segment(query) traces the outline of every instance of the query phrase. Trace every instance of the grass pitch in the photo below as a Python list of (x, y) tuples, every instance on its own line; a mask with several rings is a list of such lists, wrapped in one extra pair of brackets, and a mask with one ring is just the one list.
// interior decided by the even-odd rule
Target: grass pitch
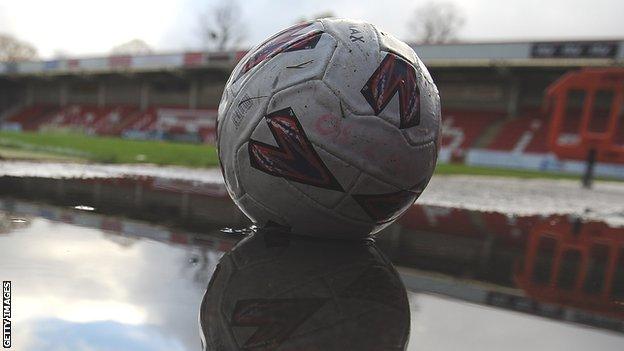
[(0, 148), (27, 151), (31, 153), (59, 155), (87, 161), (105, 163), (149, 163), (161, 165), (179, 165), (193, 167), (212, 167), (218, 165), (218, 161), (215, 147), (201, 144), (171, 143), (173, 142), (128, 140), (119, 138), (89, 136), (76, 134), (55, 133), (0, 132)]
[[(190, 167), (214, 167), (218, 165), (218, 160), (215, 146), (199, 144), (178, 143), (162, 141), (142, 141), (117, 138), (88, 136), (79, 134), (11, 132), (0, 131), (0, 158), (79, 162), (120, 163), (148, 163), (162, 165), (174, 165)], [(581, 176), (561, 173), (470, 166), (458, 164), (439, 164), (436, 169), (436, 174), (447, 175), (470, 175), (524, 178), (578, 179)]]
[[(581, 175), (554, 172), (538, 171), (531, 170), (513, 169), (486, 167), (471, 166), (460, 164), (438, 164), (436, 168), (436, 174), (451, 175), (469, 175), (488, 176), (507, 177), (524, 178), (529, 179), (533, 178), (560, 179), (580, 179)], [(598, 177), (595, 179), (607, 179)]]

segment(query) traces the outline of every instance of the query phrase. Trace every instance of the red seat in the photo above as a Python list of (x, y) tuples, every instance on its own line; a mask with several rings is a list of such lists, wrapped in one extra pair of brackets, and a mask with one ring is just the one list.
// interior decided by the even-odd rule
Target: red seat
[(503, 117), (503, 112), (484, 111), (450, 110), (443, 110), (443, 119), (442, 139), (441, 146), (453, 148), (453, 152), (463, 152), (473, 146), (480, 135), (497, 120)]
[(58, 110), (58, 108), (50, 105), (34, 105), (36, 106), (27, 107), (6, 119), (10, 122), (18, 123), (22, 128), (23, 130), (32, 131), (38, 130), (40, 127), (42, 125), (52, 118), (53, 114)]
[(539, 153), (544, 153), (548, 152), (547, 140), (548, 130), (548, 120), (539, 110), (533, 109), (528, 109), (520, 112), (516, 118), (511, 119), (503, 124), (495, 137), (486, 147), (488, 149), (502, 151), (509, 151)]

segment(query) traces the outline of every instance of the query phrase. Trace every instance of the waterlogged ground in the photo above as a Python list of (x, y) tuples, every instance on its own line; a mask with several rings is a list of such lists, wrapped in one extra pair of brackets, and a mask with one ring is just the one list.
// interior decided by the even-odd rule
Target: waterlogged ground
[(429, 205), (455, 207), (480, 211), (493, 211), (517, 215), (535, 215), (572, 214), (587, 219), (604, 221), (614, 226), (624, 226), (624, 183), (618, 182), (595, 182), (591, 190), (580, 187), (580, 181), (570, 180), (528, 179), (502, 178), (482, 176), (438, 176), (433, 178), (418, 202), (424, 205)]
[(209, 168), (201, 169), (172, 166), (158, 166), (152, 165), (130, 164), (115, 165), (113, 164), (89, 164), (67, 163), (39, 162), (19, 161), (4, 161), (0, 163), (0, 176), (29, 177), (60, 178), (118, 178), (132, 176), (143, 176), (196, 181), (208, 183), (224, 183), (219, 168)]
[[(4, 202), (0, 215), (0, 276), (2, 280), (11, 280), (13, 285), (13, 349), (23, 351), (46, 350), (187, 351), (201, 350), (198, 317), (201, 299), (218, 259), (237, 239), (219, 238), (209, 233), (196, 234), (174, 231), (163, 227), (62, 208), (15, 202)], [(624, 338), (622, 334), (464, 302), (436, 295), (410, 292), (411, 335), (408, 350), (623, 350)], [(450, 281), (457, 289), (461, 289), (461, 281)]]
[[(615, 182), (597, 181), (592, 189), (583, 189), (577, 180), (525, 179), (482, 176), (444, 176), (436, 175), (418, 201), (420, 204), (440, 206), (456, 207), (480, 211), (494, 211), (518, 215), (533, 215), (572, 214), (588, 219), (605, 221), (611, 225), (624, 226), (624, 182)], [(106, 165), (22, 162), (0, 162), (0, 176), (20, 176), (58, 178), (115, 178), (127, 176), (147, 176), (194, 181), (213, 184), (224, 184), (219, 168), (197, 169), (169, 166), (137, 165)]]

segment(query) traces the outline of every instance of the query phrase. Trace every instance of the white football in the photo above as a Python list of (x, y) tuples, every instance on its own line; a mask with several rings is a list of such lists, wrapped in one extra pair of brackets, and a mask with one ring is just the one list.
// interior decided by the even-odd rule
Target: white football
[(440, 131), (440, 104), (438, 90), (424, 65), (408, 45), (368, 23), (342, 19), (323, 19), (295, 25), (273, 36), (250, 51), (235, 68), (225, 87), (218, 114), (218, 153), (227, 189), (235, 202), (252, 221), (260, 226), (276, 224), (288, 227), (297, 234), (336, 238), (357, 238), (376, 233), (400, 216), (421, 194), (432, 175), (436, 164)]

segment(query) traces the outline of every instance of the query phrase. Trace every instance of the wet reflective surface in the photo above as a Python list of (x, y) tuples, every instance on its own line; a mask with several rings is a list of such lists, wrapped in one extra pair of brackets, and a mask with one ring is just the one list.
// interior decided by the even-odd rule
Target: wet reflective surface
[[(375, 289), (373, 281), (392, 280), (392, 274), (349, 274), (336, 278), (337, 273), (320, 274), (327, 266), (352, 267), (348, 257), (369, 253), (345, 250), (342, 256), (340, 245), (322, 243), (314, 251), (309, 244), (299, 244), (290, 256), (274, 253), (284, 251), (284, 240), (275, 240), (267, 252), (266, 241), (252, 238), (238, 248), (249, 265), (260, 261), (264, 267), (240, 270), (242, 283), (219, 283), (225, 295), (212, 294), (217, 284), (213, 284), (207, 297), (227, 296), (232, 311), (221, 315), (231, 318), (237, 300), (284, 299), (315, 291), (309, 298), (327, 299), (327, 291), (335, 291), (331, 304), (309, 304), (309, 318), (297, 325), (302, 328), (261, 328), (256, 322), (268, 305), (239, 310), (235, 342), (268, 349), (281, 339), (280, 349), (317, 350), (322, 335), (329, 341), (337, 329), (346, 337), (334, 344), (354, 339), (358, 329), (348, 329), (358, 312), (370, 319), (363, 326), (374, 326), (378, 317), (395, 331), (401, 331), (401, 312), (409, 308), (410, 317), (408, 350), (445, 350), (468, 349), (491, 350), (561, 349), (572, 350), (621, 350), (624, 346), (624, 228), (567, 215), (523, 216), (436, 206), (414, 206), (401, 220), (382, 233), (374, 248), (392, 261), (407, 292), (407, 303), (401, 304), (398, 295)], [(199, 323), (202, 300), (219, 259), (251, 231), (237, 231), (248, 224), (224, 196), (204, 188), (146, 180), (119, 179), (108, 185), (88, 186), (66, 182), (57, 187), (33, 179), (2, 189), (0, 200), (0, 277), (13, 283), (13, 350), (198, 350), (202, 348)], [(301, 340), (289, 348), (284, 340), (329, 323), (326, 334)], [(291, 276), (290, 282), (302, 279), (300, 291), (287, 284), (271, 281), (275, 269)], [(332, 282), (313, 290), (314, 278), (320, 275)], [(39, 189), (25, 193), (16, 191), (19, 184)], [(361, 341), (375, 333), (362, 327)], [(216, 321), (204, 325), (204, 329), (218, 330)], [(399, 341), (402, 333), (382, 333)], [(343, 324), (328, 321), (344, 316)], [(383, 259), (376, 259), (376, 267), (384, 267)], [(264, 243), (252, 251), (250, 243)]]
[(406, 292), (398, 274), (392, 265), (371, 240), (353, 241), (324, 240), (295, 236), (279, 228), (265, 228), (244, 239), (222, 258), (210, 282), (200, 309), (200, 319), (206, 350), (262, 349), (283, 350), (404, 350), (408, 340), (410, 315)]
[[(160, 200), (152, 201), (166, 193), (170, 204), (188, 213), (189, 204), (182, 203), (184, 197), (207, 196), (227, 196), (219, 169), (192, 169), (169, 166), (160, 167), (146, 164), (131, 165), (68, 164), (44, 162), (1, 161), (0, 166), (0, 191), (4, 192), (8, 189), (28, 197), (52, 196), (59, 200), (79, 195), (78, 199), (105, 203), (114, 200), (118, 202), (116, 206), (127, 205), (132, 201), (137, 202), (131, 206), (138, 207), (144, 201), (149, 204)], [(523, 179), (475, 176), (447, 176), (435, 175), (417, 202), (423, 205), (464, 208), (470, 210), (498, 212), (522, 216), (536, 215), (573, 214), (588, 219), (607, 222), (611, 225), (624, 226), (624, 183), (596, 181), (591, 190), (579, 187), (579, 180)], [(194, 210), (198, 204), (193, 202), (189, 207)], [(125, 204), (121, 200), (122, 193), (127, 200)], [(212, 215), (211, 219), (220, 217)], [(143, 194), (149, 195), (144, 199)]]
[(165, 228), (78, 211), (11, 201), (2, 201), (0, 245), (0, 277), (12, 281), (13, 305), (12, 325), (14, 350), (198, 350), (200, 346), (197, 318), (199, 303), (213, 268), (222, 252), (231, 248), (232, 241), (210, 236), (174, 232)]

